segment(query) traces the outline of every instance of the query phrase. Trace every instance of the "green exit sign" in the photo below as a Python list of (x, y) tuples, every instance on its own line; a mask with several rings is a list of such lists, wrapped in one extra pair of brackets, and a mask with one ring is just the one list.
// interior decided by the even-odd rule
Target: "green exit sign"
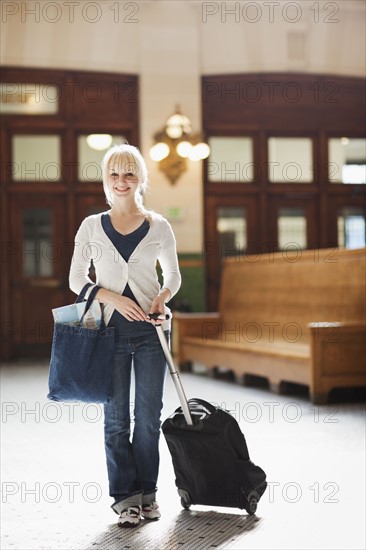
[(173, 221), (182, 220), (183, 218), (183, 212), (181, 208), (179, 207), (171, 207), (167, 209), (167, 217), (168, 219)]

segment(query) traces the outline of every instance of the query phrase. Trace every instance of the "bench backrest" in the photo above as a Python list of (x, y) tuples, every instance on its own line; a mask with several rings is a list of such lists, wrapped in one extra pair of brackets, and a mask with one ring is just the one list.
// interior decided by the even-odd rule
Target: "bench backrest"
[(219, 310), (227, 330), (234, 327), (234, 323), (240, 323), (240, 331), (250, 339), (255, 339), (256, 331), (262, 330), (262, 336), (284, 337), (290, 341), (296, 341), (296, 335), (300, 336), (297, 341), (305, 343), (309, 337), (308, 322), (332, 322), (365, 323), (366, 279), (366, 248), (354, 250), (336, 249), (327, 249), (300, 251), (290, 251), (268, 254), (230, 258), (225, 260), (222, 274)]

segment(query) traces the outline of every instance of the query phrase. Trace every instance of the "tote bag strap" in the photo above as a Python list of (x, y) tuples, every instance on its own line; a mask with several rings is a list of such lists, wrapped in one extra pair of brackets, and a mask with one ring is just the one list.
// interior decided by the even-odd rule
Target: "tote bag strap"
[[(91, 291), (87, 300), (87, 301), (84, 312), (80, 320), (79, 324), (82, 325), (84, 318), (87, 312), (90, 308), (95, 297), (100, 288), (99, 286), (95, 285), (95, 286)], [(102, 327), (103, 325), (103, 315), (102, 317)]]
[(75, 301), (75, 303), (79, 303), (83, 301), (85, 297), (87, 291), (89, 287), (93, 286), (93, 284), (91, 283), (87, 283), (82, 289), (80, 293), (77, 297)]

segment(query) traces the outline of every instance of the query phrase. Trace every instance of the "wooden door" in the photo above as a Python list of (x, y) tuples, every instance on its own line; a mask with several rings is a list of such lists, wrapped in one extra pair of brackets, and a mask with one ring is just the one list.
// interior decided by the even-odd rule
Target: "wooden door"
[(319, 210), (317, 202), (314, 197), (309, 194), (309, 196), (300, 196), (296, 198), (289, 199), (284, 197), (270, 197), (269, 202), (269, 239), (271, 251), (293, 251), (295, 253), (305, 249), (314, 249), (319, 247), (318, 239), (319, 229)]
[(217, 310), (219, 294), (222, 263), (226, 257), (235, 257), (238, 262), (247, 261), (247, 255), (260, 253), (258, 246), (259, 221), (258, 216), (258, 196), (243, 196), (235, 200), (229, 197), (211, 197), (207, 199), (206, 204), (207, 211), (205, 216), (206, 224), (205, 240), (203, 254), (206, 270), (206, 289), (208, 310)]
[(37, 195), (32, 194), (16, 195), (11, 198), (10, 211), (12, 246), (9, 251), (10, 307), (9, 332), (11, 332), (16, 355), (30, 355), (49, 350), (53, 329), (52, 308), (62, 305), (68, 298), (67, 286), (68, 266), (70, 261), (71, 247), (66, 238), (64, 231), (67, 221), (65, 198), (57, 196), (43, 197), (41, 204)]

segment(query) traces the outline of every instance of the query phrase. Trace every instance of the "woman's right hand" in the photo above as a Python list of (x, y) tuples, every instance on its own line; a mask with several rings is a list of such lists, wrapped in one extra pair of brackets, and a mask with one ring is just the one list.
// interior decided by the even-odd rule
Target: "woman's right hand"
[(97, 298), (100, 302), (110, 304), (124, 317), (129, 321), (147, 321), (149, 320), (147, 316), (144, 312), (139, 306), (139, 305), (129, 298), (110, 291), (102, 288), (97, 292)]
[(127, 297), (121, 296), (117, 296), (114, 300), (114, 306), (117, 311), (129, 321), (133, 322), (134, 321), (146, 321), (148, 320), (147, 316), (137, 303)]

